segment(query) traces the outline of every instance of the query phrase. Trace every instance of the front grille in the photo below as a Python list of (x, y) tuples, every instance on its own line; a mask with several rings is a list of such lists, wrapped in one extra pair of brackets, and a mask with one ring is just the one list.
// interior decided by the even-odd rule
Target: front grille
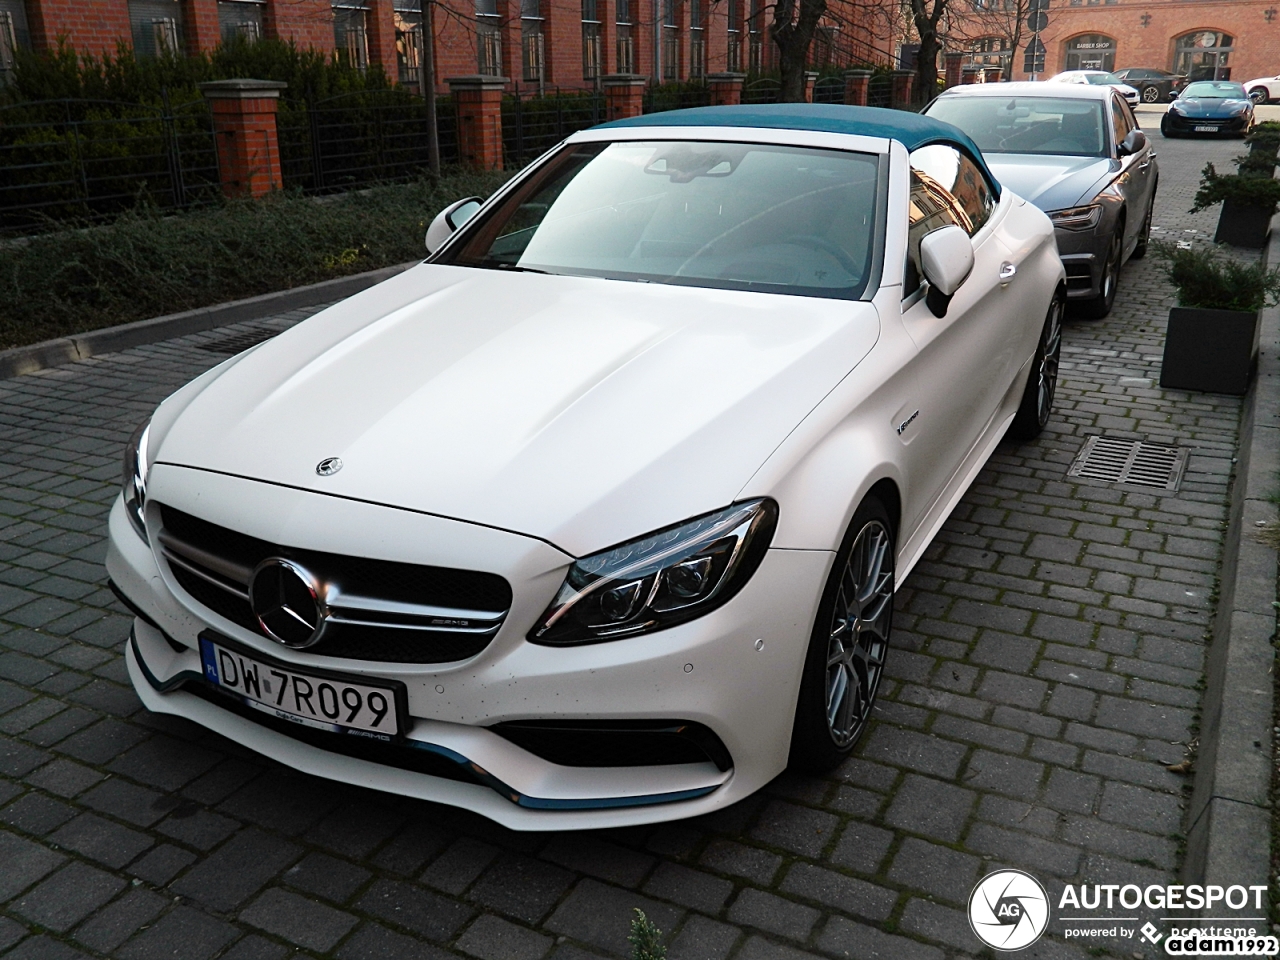
[(466, 659), (482, 651), (496, 634), (511, 605), (512, 591), (505, 579), (495, 574), (332, 554), (277, 545), (228, 529), (161, 503), (160, 549), (177, 583), (198, 603), (229, 621), (265, 636), (249, 605), (247, 589), (251, 573), (263, 560), (277, 556), (305, 566), (332, 592), (330, 621), (321, 640), (307, 650), (318, 655), (379, 662), (440, 663)]
[(721, 740), (712, 730), (699, 723), (679, 720), (543, 721), (528, 720), (498, 723), (488, 729), (531, 753), (553, 763), (574, 767), (606, 767), (659, 766), (712, 761), (722, 772), (732, 768), (731, 756)]

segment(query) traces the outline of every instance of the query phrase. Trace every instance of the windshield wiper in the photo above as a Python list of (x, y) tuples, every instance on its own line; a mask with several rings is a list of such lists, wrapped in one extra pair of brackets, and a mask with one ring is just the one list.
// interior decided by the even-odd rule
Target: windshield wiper
[(478, 264), (484, 268), (515, 272), (524, 272), (548, 275), (556, 275), (551, 271), (498, 261), (489, 261), (491, 262)]

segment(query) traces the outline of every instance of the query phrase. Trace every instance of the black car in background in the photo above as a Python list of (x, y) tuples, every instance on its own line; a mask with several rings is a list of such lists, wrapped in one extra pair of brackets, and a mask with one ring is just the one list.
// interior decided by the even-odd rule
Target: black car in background
[(1180, 90), (1187, 82), (1187, 77), (1152, 68), (1143, 68), (1133, 67), (1114, 71), (1115, 75), (1121, 78), (1127, 84), (1138, 89), (1141, 100), (1146, 103), (1166, 102), (1175, 98)]
[(1169, 106), (1161, 121), (1161, 132), (1165, 137), (1200, 135), (1222, 135), (1243, 137), (1252, 129), (1254, 121), (1254, 105), (1241, 83), (1221, 80), (1205, 80), (1188, 83)]

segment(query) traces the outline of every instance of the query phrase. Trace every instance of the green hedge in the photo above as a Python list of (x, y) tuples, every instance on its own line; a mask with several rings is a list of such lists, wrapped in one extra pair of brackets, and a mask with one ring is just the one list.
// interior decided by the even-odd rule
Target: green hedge
[(22, 241), (0, 241), (0, 349), (269, 292), (400, 263), (425, 256), (423, 243), (427, 223), (449, 202), (468, 195), (489, 195), (508, 174), (449, 172), (434, 184), (428, 181), (374, 188), (321, 201), (296, 195), (279, 195), (253, 202), (231, 202), (178, 215), (133, 211), (109, 224), (48, 234)]

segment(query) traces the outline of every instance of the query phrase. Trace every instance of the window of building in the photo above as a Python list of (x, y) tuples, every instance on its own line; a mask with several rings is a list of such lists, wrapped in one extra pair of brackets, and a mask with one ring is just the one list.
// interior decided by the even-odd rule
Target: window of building
[(181, 41), (182, 33), (182, 11), (178, 0), (129, 0), (129, 11), (135, 54), (142, 57), (178, 56), (182, 51)]
[(1178, 37), (1175, 43), (1174, 73), (1188, 76), (1192, 81), (1203, 80), (1229, 80), (1231, 72), (1229, 62), (1230, 55), (1233, 51), (1233, 37), (1225, 33), (1213, 31), (1198, 31)]
[(30, 49), (30, 42), (24, 0), (0, 0), (0, 86), (5, 83), (14, 68), (17, 49)]
[(348, 64), (362, 70), (366, 69), (369, 61), (367, 32), (367, 9), (359, 6), (334, 4), (333, 8), (334, 20), (335, 47), (338, 57)]
[(748, 73), (757, 74), (764, 70), (763, 31), (764, 21), (763, 0), (749, 0), (748, 33)]
[(622, 74), (632, 74), (636, 73), (634, 43), (634, 19), (633, 4), (639, 0), (615, 0), (616, 36), (616, 71)]
[(1028, 74), (1036, 74), (1045, 72), (1045, 59), (1046, 51), (1043, 43), (1038, 37), (1034, 37), (1027, 45), (1024, 52), (1023, 71)]
[(594, 80), (600, 76), (601, 52), (601, 27), (597, 0), (582, 0), (583, 79)]
[(263, 13), (264, 3), (257, 0), (219, 0), (217, 5), (221, 38), (223, 43), (231, 43), (239, 41), (253, 42), (263, 38)]
[(1097, 70), (1112, 71), (1115, 63), (1116, 41), (1109, 36), (1098, 34), (1087, 34), (1070, 40), (1066, 45), (1065, 70)]
[(497, 6), (497, 0), (476, 0), (477, 71), (481, 76), (502, 76), (501, 36), (500, 21)]
[(929, 233), (946, 225), (958, 225), (971, 236), (975, 235), (989, 219), (996, 206), (995, 194), (983, 173), (968, 156), (951, 146), (937, 144), (921, 148), (911, 153), (908, 253), (904, 279), (903, 294), (909, 294), (920, 286), (922, 274), (919, 256), (920, 241)]
[(678, 0), (661, 0), (662, 18), (661, 44), (662, 78), (668, 81), (678, 80), (680, 75), (680, 43), (678, 13)]
[(397, 63), (397, 79), (402, 84), (417, 88), (421, 82), (422, 42), (423, 38), (421, 8), (418, 0), (395, 0), (393, 14)]
[(730, 72), (741, 72), (742, 0), (727, 0), (726, 14), (728, 42), (727, 50), (726, 69)]
[(521, 0), (521, 42), (522, 80), (542, 84), (545, 78), (545, 56), (544, 23), (539, 0)]
[(970, 47), (970, 62), (984, 66), (1006, 66), (1010, 60), (1010, 52), (1006, 38), (997, 37), (984, 37), (973, 41)]
[(703, 78), (706, 73), (706, 43), (704, 25), (705, 10), (703, 4), (705, 0), (689, 0), (690, 28), (690, 37), (689, 41), (690, 59), (689, 74), (690, 78)]

